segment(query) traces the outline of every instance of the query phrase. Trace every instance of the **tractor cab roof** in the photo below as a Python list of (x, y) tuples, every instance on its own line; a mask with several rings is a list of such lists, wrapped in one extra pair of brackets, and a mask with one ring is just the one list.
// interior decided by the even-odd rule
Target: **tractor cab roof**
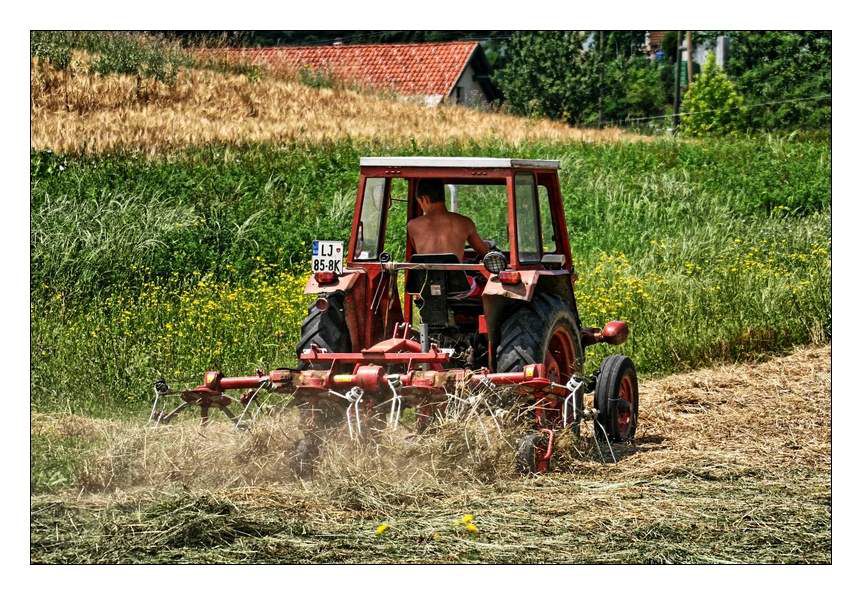
[(441, 168), (506, 168), (559, 169), (560, 162), (555, 160), (520, 159), (506, 158), (472, 157), (430, 157), (426, 156), (404, 157), (360, 157), (360, 167), (398, 167), (411, 168), (418, 167)]

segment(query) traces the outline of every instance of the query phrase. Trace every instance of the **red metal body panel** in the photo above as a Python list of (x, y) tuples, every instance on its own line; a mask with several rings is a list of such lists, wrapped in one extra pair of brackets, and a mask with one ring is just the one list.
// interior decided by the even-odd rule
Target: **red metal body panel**
[(348, 270), (342, 275), (338, 277), (335, 283), (327, 284), (321, 284), (315, 279), (313, 274), (310, 275), (304, 290), (304, 294), (315, 295), (322, 293), (328, 293), (338, 291), (348, 292), (354, 286), (359, 276), (365, 274), (365, 270), (359, 269), (354, 271)]

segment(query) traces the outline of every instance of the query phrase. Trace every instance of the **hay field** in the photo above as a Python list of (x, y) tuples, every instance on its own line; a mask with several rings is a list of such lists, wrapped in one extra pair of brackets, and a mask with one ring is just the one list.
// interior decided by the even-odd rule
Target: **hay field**
[(69, 71), (61, 71), (38, 59), (31, 60), (31, 148), (69, 154), (96, 154), (130, 149), (156, 153), (164, 150), (210, 143), (241, 144), (264, 142), (282, 143), (335, 141), (344, 139), (389, 142), (411, 139), (418, 144), (499, 140), (505, 143), (620, 140), (628, 135), (617, 129), (592, 130), (578, 129), (544, 119), (531, 119), (452, 106), (430, 109), (412, 102), (345, 88), (316, 88), (273, 76), (259, 78), (200, 69), (182, 69), (173, 85), (121, 75), (100, 76), (87, 70), (87, 56), (78, 53)]
[(83, 418), (57, 414), (36, 414), (31, 425), (35, 444), (46, 438), (53, 449), (73, 442), (67, 468), (75, 475), (75, 486), (61, 490), (38, 489), (31, 502), (31, 562), (336, 562), (359, 563), (390, 562), (672, 562), (827, 563), (831, 561), (830, 346), (799, 348), (790, 355), (748, 364), (728, 365), (642, 382), (639, 438), (634, 446), (616, 448), (616, 465), (596, 449), (589, 436), (568, 446), (557, 473), (526, 479), (513, 476), (506, 432), (485, 443), (479, 433), (438, 431), (415, 441), (391, 435), (360, 448), (341, 441), (325, 452), (317, 478), (304, 482), (293, 478), (285, 469), (285, 449), (292, 439), (288, 423), (266, 423), (241, 435), (216, 424), (202, 431), (192, 422), (148, 432), (133, 422)]

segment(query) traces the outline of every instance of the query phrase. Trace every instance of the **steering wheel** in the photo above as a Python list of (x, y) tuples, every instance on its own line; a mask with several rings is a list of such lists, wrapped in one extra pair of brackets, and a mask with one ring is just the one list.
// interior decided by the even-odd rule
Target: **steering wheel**
[[(497, 250), (497, 245), (495, 240), (491, 239), (482, 239), (486, 244), (489, 251), (493, 251)], [(477, 254), (473, 253), (469, 259), (470, 263), (479, 263), (480, 261)], [(472, 251), (472, 248), (468, 243), (465, 247), (465, 252), (468, 250)], [(469, 261), (465, 257), (465, 262)]]

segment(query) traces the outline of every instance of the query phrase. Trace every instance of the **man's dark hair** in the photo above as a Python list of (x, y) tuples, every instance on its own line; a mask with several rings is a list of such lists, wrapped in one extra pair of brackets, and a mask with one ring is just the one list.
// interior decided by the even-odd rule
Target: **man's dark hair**
[(445, 199), (444, 186), (442, 181), (430, 179), (424, 179), (419, 181), (416, 192), (417, 196), (427, 196), (432, 203), (444, 202)]

